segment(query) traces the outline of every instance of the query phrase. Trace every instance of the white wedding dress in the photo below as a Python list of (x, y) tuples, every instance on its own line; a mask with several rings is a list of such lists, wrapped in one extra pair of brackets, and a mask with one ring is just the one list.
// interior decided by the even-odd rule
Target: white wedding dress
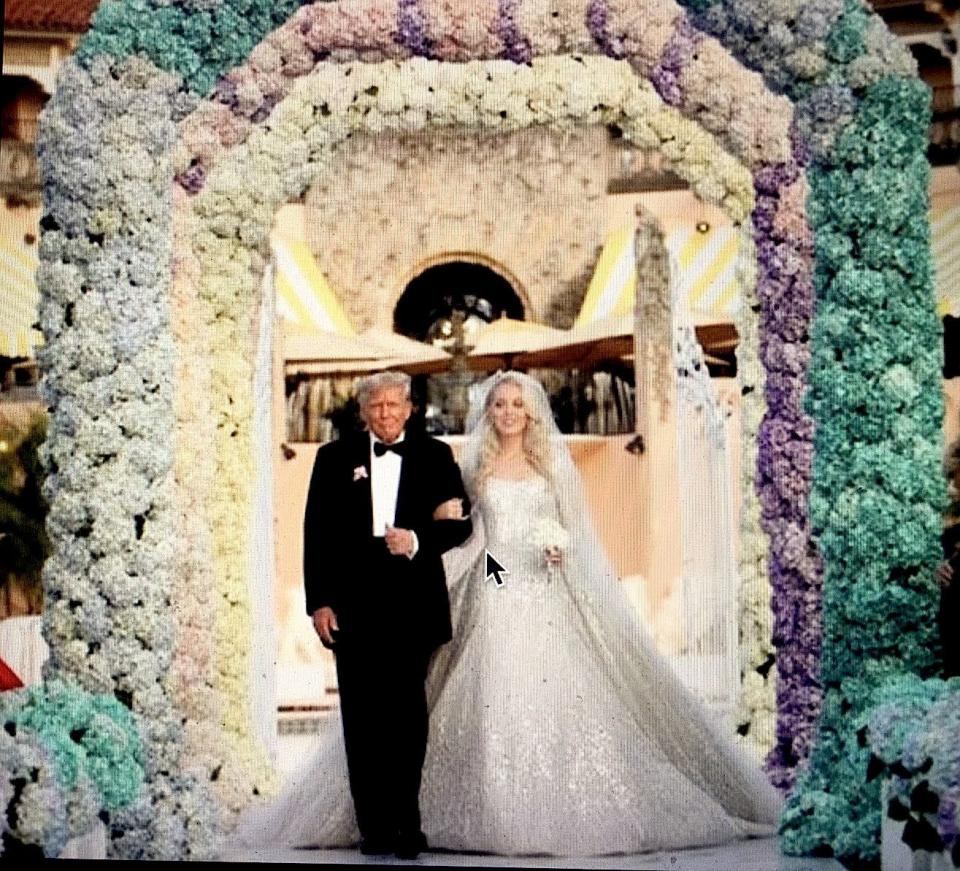
[[(475, 533), (467, 544), (446, 556), (455, 638), (435, 655), (428, 681), (430, 734), (420, 796), (424, 831), (432, 848), (514, 855), (545, 854), (575, 856), (642, 852), (717, 844), (744, 837), (774, 834), (780, 801), (753, 761), (713, 724), (711, 715), (684, 689), (639, 623), (589, 528), (585, 505), (576, 494), (567, 508), (547, 479), (537, 476), (519, 480), (488, 478), (474, 516)], [(236, 837), (249, 846), (349, 846), (357, 840), (338, 716), (326, 720), (315, 758), (291, 779), (275, 803), (249, 810), (242, 819)], [(554, 518), (571, 533), (562, 568), (547, 569), (535, 540), (534, 523), (542, 518)], [(485, 577), (484, 547), (509, 571), (501, 587)], [(383, 711), (383, 729), (390, 729), (390, 711)]]

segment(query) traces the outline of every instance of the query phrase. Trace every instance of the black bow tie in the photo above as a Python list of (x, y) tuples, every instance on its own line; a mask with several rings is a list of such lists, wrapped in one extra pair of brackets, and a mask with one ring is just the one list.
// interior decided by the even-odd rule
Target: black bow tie
[(406, 451), (406, 446), (405, 442), (396, 442), (388, 444), (381, 441), (374, 441), (373, 446), (375, 456), (381, 457), (390, 450), (402, 457)]

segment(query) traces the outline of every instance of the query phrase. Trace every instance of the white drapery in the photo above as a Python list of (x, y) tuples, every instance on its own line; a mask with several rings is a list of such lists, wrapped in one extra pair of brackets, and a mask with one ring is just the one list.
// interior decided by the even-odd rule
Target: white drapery
[(251, 715), (253, 719), (253, 730), (272, 760), (276, 761), (278, 750), (276, 679), (275, 551), (273, 496), (273, 440), (272, 421), (273, 353), (275, 302), (272, 265), (267, 265), (263, 278), (253, 385), (254, 402), (253, 441), (255, 476), (249, 534), (249, 579), (252, 608), (251, 671)]
[(681, 530), (683, 626), (686, 638), (686, 651), (677, 664), (687, 685), (714, 707), (732, 715), (739, 685), (737, 610), (738, 571), (735, 546), (735, 525), (727, 427), (727, 411), (720, 404), (692, 323), (677, 296), (676, 268), (670, 278), (674, 289), (673, 320), (673, 355), (676, 377), (677, 426)]

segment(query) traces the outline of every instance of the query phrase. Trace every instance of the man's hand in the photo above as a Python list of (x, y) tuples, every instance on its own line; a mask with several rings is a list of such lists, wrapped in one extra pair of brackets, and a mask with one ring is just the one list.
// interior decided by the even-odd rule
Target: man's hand
[(396, 556), (410, 556), (414, 551), (413, 535), (410, 530), (397, 528), (389, 525), (386, 527), (385, 538), (386, 544), (390, 553)]
[(336, 643), (331, 633), (339, 630), (336, 615), (332, 608), (325, 606), (313, 612), (312, 616), (314, 627), (324, 646), (331, 649)]
[(463, 520), (463, 501), (459, 498), (453, 498), (440, 504), (434, 511), (433, 516), (434, 520)]
[(941, 586), (946, 587), (950, 586), (953, 580), (954, 574), (953, 569), (950, 563), (945, 561), (938, 566), (936, 573), (937, 579)]

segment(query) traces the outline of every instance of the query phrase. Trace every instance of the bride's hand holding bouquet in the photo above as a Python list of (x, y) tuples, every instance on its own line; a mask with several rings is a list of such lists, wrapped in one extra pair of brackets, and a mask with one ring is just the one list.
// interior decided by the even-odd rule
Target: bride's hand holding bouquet
[(532, 530), (532, 543), (542, 552), (545, 564), (551, 576), (553, 569), (563, 566), (563, 555), (569, 544), (569, 534), (559, 522), (552, 518), (540, 518), (534, 524)]

